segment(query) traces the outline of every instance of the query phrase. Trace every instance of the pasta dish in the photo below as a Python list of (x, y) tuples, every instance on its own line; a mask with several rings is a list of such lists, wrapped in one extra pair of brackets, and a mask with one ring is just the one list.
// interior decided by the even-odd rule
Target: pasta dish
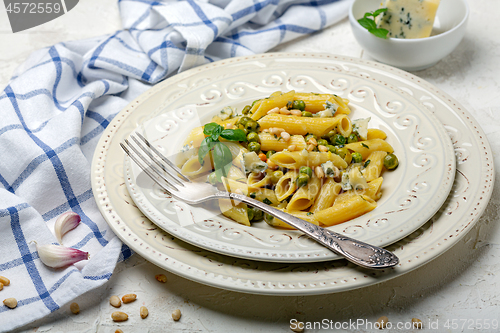
[[(269, 97), (257, 100), (239, 111), (232, 107), (225, 107), (206, 125), (193, 129), (185, 141), (179, 164), (184, 175), (206, 181), (229, 192), (247, 195), (317, 225), (329, 226), (341, 223), (360, 216), (374, 209), (382, 194), (383, 171), (396, 169), (399, 162), (390, 144), (386, 142), (386, 133), (379, 129), (367, 127), (371, 118), (351, 119), (348, 100), (332, 94), (301, 93), (291, 91), (273, 93)], [(249, 227), (252, 222), (263, 220), (273, 227), (292, 228), (285, 223), (243, 203), (233, 202), (229, 200), (218, 200), (223, 215)]]

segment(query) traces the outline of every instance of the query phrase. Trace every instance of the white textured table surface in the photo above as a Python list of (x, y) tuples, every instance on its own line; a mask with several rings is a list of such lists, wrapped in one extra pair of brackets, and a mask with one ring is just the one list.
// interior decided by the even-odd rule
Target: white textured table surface
[[(278, 297), (250, 295), (208, 287), (165, 272), (136, 255), (118, 266), (109, 282), (102, 287), (77, 299), (81, 309), (79, 316), (72, 315), (68, 305), (45, 318), (24, 327), (22, 332), (113, 332), (119, 327), (125, 332), (171, 332), (175, 331), (196, 332), (289, 332), (290, 319), (295, 318), (305, 321), (319, 321), (326, 319), (342, 323), (362, 319), (374, 322), (382, 315), (388, 316), (391, 322), (408, 322), (414, 317), (422, 319), (425, 331), (440, 332), (444, 331), (473, 332), (466, 325), (458, 330), (444, 329), (444, 321), (454, 319), (462, 326), (463, 320), (475, 320), (475, 331), (498, 331), (477, 329), (477, 324), (500, 319), (500, 229), (499, 225), (500, 185), (497, 181), (494, 188), (493, 197), (478, 224), (455, 246), (435, 260), (404, 276), (373, 286), (352, 291), (320, 296)], [(457, 100), (474, 116), (484, 130), (493, 149), (498, 179), (500, 144), (500, 39), (500, 21), (496, 18), (500, 10), (500, 2), (496, 0), (475, 0), (469, 2), (471, 13), (467, 34), (456, 50), (449, 56), (432, 68), (414, 74), (437, 86)], [(12, 34), (4, 7), (0, 5), (0, 88), (5, 87), (14, 70), (34, 50), (60, 42), (97, 36), (121, 29), (116, 0), (84, 0), (71, 11), (56, 20), (20, 33)], [(312, 52), (327, 52), (363, 58), (363, 52), (354, 39), (346, 19), (338, 24), (320, 33), (281, 46), (273, 51)], [(132, 314), (127, 322), (119, 324), (113, 322), (110, 317), (112, 310), (108, 302), (109, 296), (136, 293), (139, 300), (128, 305), (126, 311)], [(146, 305), (151, 313), (145, 321), (137, 316), (141, 305)], [(180, 322), (172, 321), (170, 314), (177, 307), (183, 312)], [(158, 283), (153, 276), (160, 273), (166, 274), (169, 281), (165, 284)], [(437, 330), (432, 328), (428, 323), (439, 321), (441, 327)], [(406, 330), (390, 330), (401, 333)], [(319, 331), (310, 329), (306, 332)]]

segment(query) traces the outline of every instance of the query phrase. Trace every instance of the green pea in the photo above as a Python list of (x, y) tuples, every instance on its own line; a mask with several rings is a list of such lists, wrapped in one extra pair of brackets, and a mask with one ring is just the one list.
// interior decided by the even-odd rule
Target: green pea
[(335, 153), (336, 155), (337, 151), (337, 148), (334, 146), (332, 145), (328, 145), (326, 146), (331, 153)]
[(254, 209), (249, 207), (248, 209), (247, 207), (247, 214), (248, 218), (250, 221), (253, 220), (254, 216)]
[(355, 163), (361, 163), (362, 161), (362, 155), (358, 152), (356, 152), (352, 154), (352, 162)]
[(344, 145), (346, 142), (346, 138), (340, 134), (335, 134), (331, 139), (331, 144), (334, 145)]
[(318, 140), (318, 137), (316, 135), (312, 134), (308, 134), (305, 136), (305, 140), (306, 142), (308, 141), (312, 138), (315, 138), (313, 139)]
[(306, 174), (310, 177), (312, 177), (312, 169), (309, 167), (305, 166), (301, 166), (299, 169), (299, 173), (302, 174)]
[(329, 144), (327, 140), (323, 139), (318, 139), (320, 140), (317, 140), (318, 145), (321, 145), (325, 146), (325, 147)]
[(266, 156), (268, 159), (274, 154), (277, 152), (273, 150), (269, 150), (271, 151), (267, 151)]
[(215, 185), (217, 181), (217, 178), (215, 172), (210, 173), (207, 177), (207, 180), (210, 184)]
[(240, 118), (238, 122), (238, 124), (240, 124), (244, 127), (245, 127), (248, 121), (253, 120), (250, 117), (244, 116)]
[(250, 105), (246, 105), (242, 110), (242, 114), (244, 114), (245, 115), (250, 113), (251, 107)]
[(259, 153), (259, 152), (261, 148), (261, 147), (260, 143), (256, 142), (250, 142), (248, 145), (248, 150), (252, 152), (252, 151), (258, 153)]
[(399, 164), (398, 159), (395, 154), (390, 153), (392, 154), (387, 154), (384, 158), (384, 166), (389, 170), (393, 170), (397, 168)]
[(340, 156), (341, 158), (345, 158), (348, 153), (348, 149), (344, 147), (342, 148), (338, 148), (336, 154)]
[(326, 134), (321, 137), (326, 140), (331, 141), (331, 138), (338, 133), (334, 130), (331, 130)]
[(260, 139), (258, 134), (255, 132), (252, 132), (248, 133), (247, 137), (247, 141), (250, 142), (255, 142), (260, 143)]
[(306, 174), (300, 173), (296, 181), (298, 187), (306, 186), (308, 184), (310, 177)]
[(347, 141), (347, 143), (351, 143), (358, 142), (358, 137), (355, 133), (351, 133), (348, 138)]
[(312, 117), (312, 113), (307, 111), (302, 111), (302, 117)]
[(274, 171), (271, 176), (271, 180), (273, 183), (277, 183), (280, 179), (281, 178), (283, 177), (283, 171), (279, 170), (275, 171)]
[(305, 102), (302, 100), (296, 100), (294, 101), (293, 102), (292, 107), (293, 109), (297, 109), (303, 111), (305, 110)]
[(248, 120), (245, 126), (246, 129), (250, 132), (256, 132), (260, 126), (255, 120), (249, 119), (251, 120)]

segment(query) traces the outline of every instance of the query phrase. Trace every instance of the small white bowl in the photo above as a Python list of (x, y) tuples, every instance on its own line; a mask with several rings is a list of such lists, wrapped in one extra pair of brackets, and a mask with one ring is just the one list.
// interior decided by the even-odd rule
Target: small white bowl
[(469, 15), (469, 8), (466, 0), (441, 0), (437, 11), (432, 33), (430, 37), (415, 39), (403, 39), (391, 38), (385, 39), (379, 38), (370, 33), (356, 21), (363, 17), (364, 13), (380, 8), (381, 0), (354, 0), (349, 11), (349, 19), (354, 36), (363, 49), (373, 58), (379, 61), (405, 70), (414, 71), (422, 70), (432, 66), (452, 52), (458, 45), (464, 36)]

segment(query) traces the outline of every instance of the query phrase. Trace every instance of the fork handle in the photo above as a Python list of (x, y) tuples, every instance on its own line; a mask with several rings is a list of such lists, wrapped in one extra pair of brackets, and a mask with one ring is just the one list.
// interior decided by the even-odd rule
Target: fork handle
[(382, 269), (395, 266), (399, 263), (398, 257), (388, 250), (353, 239), (303, 220), (252, 198), (240, 194), (223, 192), (219, 192), (216, 196), (229, 198), (246, 203), (265, 212), (277, 218), (301, 231), (319, 243), (350, 261), (362, 267), (373, 269)]

